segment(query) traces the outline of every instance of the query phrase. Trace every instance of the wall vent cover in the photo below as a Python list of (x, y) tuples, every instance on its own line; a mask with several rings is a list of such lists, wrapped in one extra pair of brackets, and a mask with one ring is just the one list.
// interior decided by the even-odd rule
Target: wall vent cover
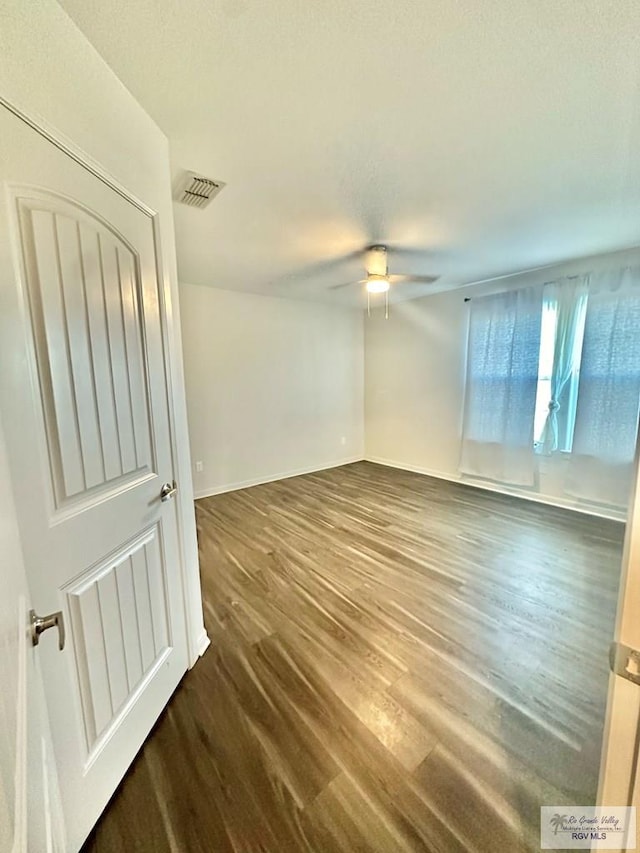
[(176, 187), (174, 195), (174, 199), (178, 202), (194, 207), (202, 209), (208, 206), (213, 199), (225, 186), (224, 182), (214, 180), (190, 171), (188, 171), (183, 174)]

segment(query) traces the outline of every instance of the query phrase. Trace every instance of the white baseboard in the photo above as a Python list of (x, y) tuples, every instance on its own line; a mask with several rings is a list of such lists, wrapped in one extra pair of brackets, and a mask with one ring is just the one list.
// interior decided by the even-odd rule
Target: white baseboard
[(196, 649), (200, 658), (203, 655), (209, 646), (211, 641), (208, 635), (204, 629), (196, 644)]
[(194, 492), (194, 500), (199, 499), (268, 483), (338, 467), (360, 461), (363, 461), (363, 455), (349, 457), (329, 463), (320, 465), (278, 473), (264, 477), (257, 478), (200, 489)]
[(580, 513), (622, 522), (626, 521), (626, 512), (614, 509), (601, 508), (577, 503), (569, 499), (536, 493), (526, 492), (518, 489), (475, 480), (460, 476), (454, 476), (422, 467), (373, 456), (365, 456), (365, 461), (389, 467), (420, 474), (450, 482), (466, 485), (482, 490), (495, 492)]
[(316, 467), (301, 468), (264, 477), (235, 482), (198, 490), (194, 494), (194, 499), (199, 499), (307, 474), (342, 466), (360, 461), (366, 461), (447, 481), (470, 486), (477, 489), (489, 491), (560, 508), (584, 514), (622, 522), (626, 521), (626, 512), (578, 503), (570, 499), (530, 492), (464, 477), (379, 457), (366, 455), (349, 457)]

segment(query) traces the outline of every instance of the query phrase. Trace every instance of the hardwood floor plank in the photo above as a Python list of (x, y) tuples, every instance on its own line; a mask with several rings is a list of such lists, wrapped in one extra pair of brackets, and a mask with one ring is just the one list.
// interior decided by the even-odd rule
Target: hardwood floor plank
[(405, 849), (431, 851), (436, 850), (456, 851), (464, 849), (444, 820), (433, 811), (425, 793), (412, 774), (408, 773), (397, 758), (384, 747), (380, 740), (339, 698), (333, 689), (332, 679), (323, 677), (314, 667), (312, 654), (308, 656), (305, 648), (274, 636), (259, 644), (261, 653), (269, 663), (275, 678), (279, 679), (291, 701), (308, 723), (316, 732), (335, 761), (348, 776), (357, 778), (364, 793), (394, 824), (400, 827), (408, 840)]
[(463, 758), (455, 755), (442, 746), (437, 746), (421, 765), (416, 775), (429, 794), (431, 800), (439, 809), (441, 814), (455, 815), (456, 829), (466, 849), (490, 853), (497, 851), (508, 851), (514, 853), (534, 849), (538, 841), (538, 834), (522, 812), (520, 803), (515, 801), (511, 789), (501, 794), (493, 790), (487, 798), (487, 790)]
[(528, 853), (539, 849), (539, 805), (586, 805), (595, 798), (608, 677), (607, 648), (613, 632), (623, 533), (623, 525), (368, 463), (359, 463), (197, 501), (196, 505), (205, 619), (213, 645), (186, 676), (87, 843), (86, 853), (238, 851), (242, 853), (400, 851)]

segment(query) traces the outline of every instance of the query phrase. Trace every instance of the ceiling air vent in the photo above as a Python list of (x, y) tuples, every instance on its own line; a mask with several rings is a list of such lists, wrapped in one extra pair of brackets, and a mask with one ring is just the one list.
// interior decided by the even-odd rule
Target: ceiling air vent
[(202, 209), (208, 206), (213, 199), (225, 186), (224, 182), (213, 180), (189, 171), (184, 173), (176, 188), (176, 191), (174, 196), (175, 200), (190, 206)]

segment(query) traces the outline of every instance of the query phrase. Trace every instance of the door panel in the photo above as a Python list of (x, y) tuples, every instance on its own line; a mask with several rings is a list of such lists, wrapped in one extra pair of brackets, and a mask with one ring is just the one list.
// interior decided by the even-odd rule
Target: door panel
[(163, 562), (158, 528), (154, 527), (125, 545), (112, 557), (75, 580), (64, 589), (68, 604), (77, 665), (88, 761), (94, 760), (96, 753), (126, 713), (128, 705), (135, 700), (147, 681), (164, 661), (171, 649), (166, 592), (166, 568)]
[(80, 508), (99, 498), (116, 484), (121, 489), (152, 470), (151, 429), (141, 313), (141, 285), (137, 258), (125, 242), (75, 205), (40, 192), (37, 198), (21, 196), (29, 190), (13, 189), (19, 217), (29, 299), (33, 317), (40, 388), (43, 400), (55, 509), (59, 509), (82, 498)]
[(185, 671), (187, 652), (175, 502), (160, 502), (161, 484), (174, 480), (169, 427), (169, 400), (158, 275), (158, 251), (153, 219), (13, 115), (0, 108), (0, 131), (5, 155), (0, 170), (4, 192), (0, 212), (0, 394), (27, 577), (38, 614), (63, 610), (69, 639), (62, 653), (50, 631), (34, 652), (42, 670), (71, 851), (80, 846)]

